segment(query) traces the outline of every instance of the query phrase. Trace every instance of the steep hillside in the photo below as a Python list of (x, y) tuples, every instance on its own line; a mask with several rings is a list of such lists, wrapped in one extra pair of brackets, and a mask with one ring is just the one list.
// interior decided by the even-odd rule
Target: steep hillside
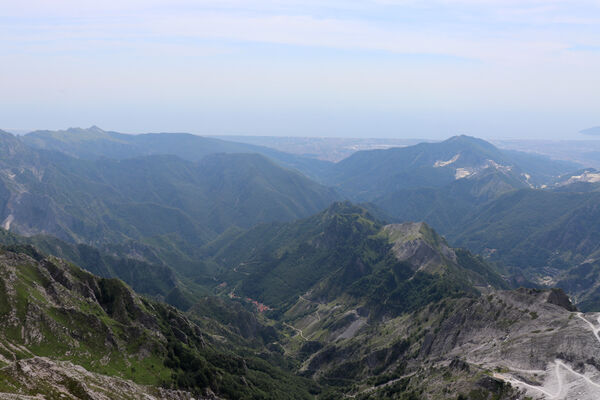
[(208, 397), (203, 396), (199, 397), (187, 391), (166, 389), (161, 387), (137, 384), (130, 380), (91, 372), (80, 366), (67, 361), (55, 361), (46, 357), (32, 357), (16, 361), (5, 367), (0, 369), (0, 399), (13, 400), (48, 398), (75, 400), (86, 399), (99, 399), (126, 400), (140, 398), (147, 400), (170, 400), (217, 399), (216, 395)]
[(600, 393), (600, 348), (597, 336), (597, 314), (578, 314), (561, 290), (536, 291), (528, 288), (514, 291), (489, 291), (480, 297), (447, 298), (411, 313), (380, 321), (369, 320), (358, 310), (340, 311), (336, 319), (326, 304), (299, 301), (297, 308), (304, 307), (304, 316), (293, 325), (298, 332), (286, 346), (290, 352), (304, 361), (301, 370), (304, 374), (329, 385), (337, 396), (349, 396), (360, 399), (414, 398), (425, 399), (596, 399)]
[(521, 276), (542, 286), (558, 286), (564, 288), (585, 311), (600, 310), (598, 290), (600, 283), (595, 273), (600, 259), (600, 208), (600, 193), (596, 192), (558, 191), (552, 190), (522, 190), (506, 194), (488, 203), (464, 213), (453, 226), (447, 229), (446, 234), (451, 242), (482, 254), (488, 259), (503, 264), (506, 274)]
[[(192, 394), (209, 396), (212, 392), (223, 398), (309, 398), (307, 384), (255, 356), (240, 356), (244, 349), (212, 335), (211, 330), (202, 330), (176, 309), (138, 296), (118, 280), (98, 278), (57, 258), (43, 258), (31, 248), (22, 248), (35, 258), (20, 252), (0, 251), (0, 366), (0, 392), (17, 393), (30, 396), (43, 395), (53, 398), (63, 390), (68, 398), (93, 398), (95, 392), (119, 393), (116, 398), (128, 398), (124, 393), (132, 392), (135, 399), (146, 393), (162, 398), (190, 398)], [(166, 392), (160, 388), (183, 390), (190, 393)]]
[(511, 159), (519, 168), (528, 173), (531, 177), (531, 181), (537, 186), (548, 184), (558, 177), (567, 173), (581, 168), (581, 164), (573, 161), (566, 161), (563, 159), (556, 159), (551, 157), (536, 153), (505, 149), (500, 150)]
[[(0, 228), (0, 243), (8, 249), (14, 248), (22, 249), (24, 245), (31, 245), (39, 252), (67, 260), (96, 275), (106, 278), (119, 278), (128, 284), (137, 292), (157, 298), (165, 299), (171, 304), (183, 309), (187, 308), (192, 298), (199, 298), (203, 292), (201, 288), (188, 281), (184, 282), (170, 266), (160, 263), (155, 264), (133, 258), (118, 256), (111, 252), (106, 252), (85, 244), (75, 244), (66, 242), (51, 236), (43, 235), (38, 235), (26, 237), (15, 234)], [(172, 298), (175, 293), (179, 293), (179, 299)]]
[(600, 194), (566, 193), (559, 193), (535, 190), (523, 190), (504, 195), (480, 208), (473, 210), (449, 235), (452, 242), (469, 248), (476, 252), (492, 252), (491, 257), (502, 260), (509, 265), (538, 267), (551, 266), (562, 269), (570, 264), (583, 261), (595, 251), (596, 243), (595, 239), (598, 218), (596, 210)]
[(199, 162), (199, 177), (201, 186), (215, 204), (209, 211), (207, 216), (210, 226), (225, 227), (236, 225), (242, 227), (249, 227), (263, 222), (284, 221), (305, 217), (323, 209), (339, 197), (334, 191), (312, 181), (297, 173), (278, 167), (263, 157), (255, 154), (247, 154), (225, 155), (221, 154), (206, 157)]
[[(419, 399), (506, 399), (539, 398), (592, 399), (597, 396), (596, 381), (600, 388), (600, 354), (595, 314), (579, 314), (562, 290), (503, 290), (507, 285), (490, 264), (464, 250), (452, 248), (425, 223), (382, 224), (362, 208), (346, 203), (336, 203), (323, 213), (294, 223), (262, 225), (243, 232), (230, 232), (205, 249), (224, 270), (215, 289), (243, 304), (254, 305), (286, 335), (279, 342), (288, 356), (298, 361), (297, 373), (311, 378), (326, 388), (322, 398)], [(252, 320), (238, 328), (252, 333)], [(225, 313), (224, 319), (231, 321), (236, 316)]]
[(379, 313), (400, 313), (447, 295), (461, 295), (474, 292), (473, 285), (504, 287), (504, 283), (489, 265), (464, 250), (451, 250), (442, 238), (424, 224), (384, 225), (375, 219), (363, 208), (346, 203), (336, 203), (327, 210), (310, 218), (287, 224), (260, 225), (248, 231), (229, 234), (204, 249), (223, 272), (218, 277), (219, 287), (232, 295), (252, 298), (282, 313), (301, 296), (317, 298), (328, 303), (341, 296), (348, 296)]
[(597, 256), (570, 267), (564, 271), (560, 271), (552, 276), (542, 276), (546, 280), (544, 283), (562, 288), (571, 296), (581, 310), (586, 311), (596, 311), (600, 310), (600, 260)]

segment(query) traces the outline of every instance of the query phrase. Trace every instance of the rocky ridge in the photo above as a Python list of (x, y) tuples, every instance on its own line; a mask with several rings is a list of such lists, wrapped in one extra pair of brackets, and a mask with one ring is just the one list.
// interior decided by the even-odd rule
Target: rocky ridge
[[(55, 257), (45, 257), (26, 245), (21, 252), (0, 249), (0, 368), (0, 392), (19, 395), (52, 397), (63, 392), (67, 398), (174, 398), (211, 398), (215, 397), (236, 398), (259, 396), (266, 398), (280, 398), (284, 389), (294, 388), (291, 398), (308, 399), (306, 384), (299, 379), (245, 350), (246, 343), (242, 337), (233, 342), (212, 332), (227, 332), (230, 336), (236, 335), (213, 320), (204, 322), (205, 331), (175, 308), (137, 295), (120, 280), (97, 277)], [(111, 396), (110, 392), (126, 394)], [(263, 357), (270, 357), (267, 350)]]
[[(45, 398), (57, 398), (73, 400), (83, 399), (88, 400), (127, 400), (132, 398), (147, 400), (200, 400), (219, 399), (215, 396), (196, 396), (189, 392), (165, 389), (158, 387), (140, 385), (131, 381), (90, 372), (82, 367), (66, 361), (55, 361), (42, 357), (34, 357), (29, 359), (19, 360), (14, 362), (0, 370), (1, 387), (14, 389), (18, 393), (44, 393)], [(17, 394), (0, 393), (0, 399), (40, 399), (40, 395), (32, 396)]]

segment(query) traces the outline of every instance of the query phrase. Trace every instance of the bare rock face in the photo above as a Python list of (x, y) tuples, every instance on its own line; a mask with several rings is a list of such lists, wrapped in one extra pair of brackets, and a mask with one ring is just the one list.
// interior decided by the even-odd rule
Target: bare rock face
[(395, 224), (385, 226), (383, 230), (389, 237), (393, 244), (392, 251), (399, 261), (406, 261), (410, 263), (415, 270), (433, 271), (445, 263), (452, 262), (456, 262), (456, 255), (453, 249), (448, 246), (446, 242), (424, 223), (411, 223)]
[[(114, 334), (108, 325), (93, 312), (87, 313), (81, 312), (82, 304), (104, 311), (110, 317), (121, 323), (156, 331), (158, 326), (155, 317), (144, 311), (140, 299), (123, 284), (115, 280), (99, 279), (74, 267), (59, 259), (49, 258), (38, 261), (22, 253), (2, 252), (0, 256), (0, 288), (4, 292), (2, 302), (8, 313), (4, 315), (0, 314), (0, 320), (5, 328), (12, 328), (20, 331), (19, 342), (26, 346), (39, 345), (45, 340), (52, 337), (76, 347), (83, 334), (87, 337), (104, 332), (108, 347), (118, 347)], [(61, 318), (65, 319), (77, 329), (68, 330), (57, 321)], [(58, 320), (50, 315), (59, 315)]]
[(577, 307), (572, 304), (569, 298), (563, 290), (558, 288), (554, 288), (556, 289), (551, 289), (548, 295), (547, 302), (564, 308), (568, 311), (577, 311)]
[[(590, 400), (600, 398), (600, 315), (578, 313), (562, 290), (519, 289), (515, 290), (489, 290), (478, 297), (449, 299), (432, 304), (417, 312), (366, 325), (349, 337), (338, 337), (324, 345), (314, 346), (313, 354), (305, 358), (303, 370), (315, 376), (330, 379), (350, 379), (378, 383), (358, 385), (353, 393), (357, 398), (376, 393), (385, 398), (384, 394), (396, 387), (407, 393), (412, 390), (428, 399), (463, 398), (490, 398), (507, 400), (526, 399), (577, 399)], [(318, 315), (309, 315), (297, 323), (303, 333), (305, 347), (313, 343), (307, 341), (319, 337), (319, 326), (328, 320), (326, 305), (319, 305)]]
[(551, 399), (600, 399), (600, 340), (598, 336), (600, 321), (597, 315), (577, 313), (566, 295), (561, 290), (548, 290), (520, 289), (515, 291), (501, 291), (493, 292), (476, 301), (462, 302), (462, 306), (453, 308), (453, 312), (437, 328), (438, 333), (432, 336), (427, 347), (421, 349), (420, 357), (424, 359), (442, 360), (452, 357), (462, 358), (465, 362), (494, 372), (493, 376), (521, 390), (532, 398)]

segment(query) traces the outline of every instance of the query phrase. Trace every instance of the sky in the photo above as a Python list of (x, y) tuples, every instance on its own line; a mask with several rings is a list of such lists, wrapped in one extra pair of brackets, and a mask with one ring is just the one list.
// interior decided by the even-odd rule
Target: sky
[(234, 135), (427, 138), (438, 139), (461, 133), (490, 139), (499, 138), (565, 139), (585, 137), (578, 131), (600, 125), (600, 0), (259, 0), (0, 0), (0, 128), (17, 130), (56, 129), (97, 125), (104, 129), (125, 132), (189, 132), (208, 135)]

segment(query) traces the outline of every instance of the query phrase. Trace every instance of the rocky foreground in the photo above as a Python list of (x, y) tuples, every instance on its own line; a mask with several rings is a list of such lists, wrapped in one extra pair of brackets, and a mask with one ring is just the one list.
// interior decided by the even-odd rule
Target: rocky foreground
[(170, 400), (217, 399), (217, 396), (203, 397), (195, 397), (189, 392), (165, 389), (158, 387), (140, 385), (128, 380), (90, 372), (82, 367), (66, 361), (54, 361), (50, 359), (41, 357), (36, 357), (28, 359), (19, 360), (0, 370), (0, 376), (5, 387), (12, 386), (18, 388), (17, 393), (39, 393), (35, 396), (0, 393), (0, 399), (30, 399), (51, 398), (70, 399), (111, 400), (132, 399), (155, 400), (161, 399)]
[[(138, 295), (119, 280), (100, 278), (60, 259), (41, 255), (33, 248), (26, 246), (10, 250), (0, 248), (0, 393), (7, 398), (18, 398), (129, 399), (151, 399), (276, 398), (281, 398), (289, 388), (294, 389), (288, 398), (309, 399), (308, 391), (300, 379), (253, 355), (241, 356), (243, 341), (235, 347), (223, 337), (204, 330), (175, 308)], [(210, 325), (223, 334), (229, 334), (226, 328), (212, 320)]]
[[(596, 399), (600, 398), (600, 317), (597, 313), (585, 314), (576, 311), (562, 291), (521, 289), (508, 291), (491, 290), (478, 298), (445, 300), (412, 314), (375, 323), (360, 309), (344, 309), (333, 304), (320, 304), (301, 298), (295, 309), (300, 317), (293, 326), (298, 332), (286, 347), (306, 357), (302, 369), (307, 374), (333, 380), (349, 376), (359, 383), (352, 386), (351, 396), (358, 398), (388, 398), (398, 391), (418, 393), (418, 398), (434, 399), (455, 398), (459, 394), (475, 399)], [(310, 348), (318, 350), (308, 356)], [(326, 330), (333, 325), (337, 330)]]

